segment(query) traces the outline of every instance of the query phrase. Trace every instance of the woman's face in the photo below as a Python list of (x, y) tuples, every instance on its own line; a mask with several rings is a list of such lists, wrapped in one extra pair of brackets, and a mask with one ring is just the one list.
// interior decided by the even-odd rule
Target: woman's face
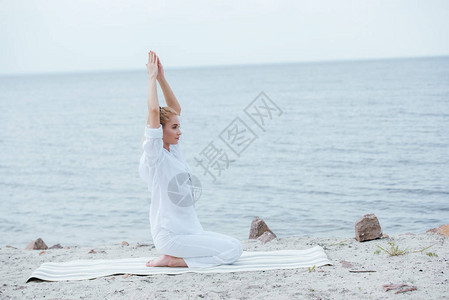
[(177, 144), (179, 140), (179, 138), (182, 133), (181, 133), (179, 125), (180, 125), (179, 120), (177, 115), (171, 115), (168, 121), (163, 128), (163, 140), (165, 143), (172, 144)]

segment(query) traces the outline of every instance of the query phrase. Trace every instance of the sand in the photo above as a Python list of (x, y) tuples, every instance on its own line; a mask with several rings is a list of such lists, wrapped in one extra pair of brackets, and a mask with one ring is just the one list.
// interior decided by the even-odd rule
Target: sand
[[(90, 248), (73, 246), (68, 249), (60, 249), (46, 250), (42, 255), (40, 250), (27, 250), (1, 247), (0, 299), (113, 299), (117, 298), (142, 299), (303, 299), (449, 299), (449, 238), (435, 234), (420, 234), (406, 233), (361, 243), (352, 238), (335, 238), (299, 237), (277, 238), (265, 244), (257, 240), (242, 240), (244, 250), (253, 251), (262, 251), (282, 249), (306, 249), (316, 245), (321, 245), (334, 265), (318, 267), (313, 270), (306, 268), (297, 269), (211, 274), (186, 273), (177, 275), (154, 275), (150, 276), (118, 275), (103, 277), (91, 280), (54, 282), (40, 281), (25, 282), (33, 271), (45, 262), (60, 262), (78, 259), (108, 259), (129, 257), (156, 256), (160, 255), (152, 245), (131, 244), (127, 247), (121, 244)], [(399, 246), (399, 250), (410, 250), (408, 254), (392, 257), (383, 251), (377, 254), (378, 245), (386, 249), (390, 248), (389, 241)], [(416, 287), (416, 290), (395, 294), (398, 289), (385, 291), (384, 284), (405, 284), (409, 287)], [(97, 253), (89, 253), (93, 248)], [(430, 247), (426, 250), (412, 253)]]

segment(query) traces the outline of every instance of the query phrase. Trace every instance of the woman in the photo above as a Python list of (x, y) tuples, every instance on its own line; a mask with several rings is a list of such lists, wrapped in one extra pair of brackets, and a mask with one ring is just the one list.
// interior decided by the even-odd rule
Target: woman
[[(147, 262), (147, 267), (207, 267), (234, 263), (243, 253), (241, 242), (235, 238), (222, 234), (203, 230), (194, 208), (193, 193), (190, 168), (181, 154), (179, 144), (181, 140), (181, 108), (168, 83), (165, 78), (162, 65), (158, 57), (154, 52), (150, 50), (148, 64), (146, 64), (149, 77), (148, 110), (147, 124), (145, 128), (145, 140), (143, 144), (143, 153), (140, 159), (139, 168), (140, 177), (148, 184), (148, 189), (151, 193), (150, 216), (151, 231), (155, 247), (163, 255)], [(158, 101), (156, 80), (160, 85), (168, 107), (160, 107)]]

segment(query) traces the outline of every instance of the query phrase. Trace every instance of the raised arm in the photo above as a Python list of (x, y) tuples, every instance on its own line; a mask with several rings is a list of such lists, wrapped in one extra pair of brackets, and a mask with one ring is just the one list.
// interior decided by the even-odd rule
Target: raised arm
[(172, 108), (180, 115), (181, 111), (181, 107), (179, 103), (165, 77), (163, 67), (160, 61), (159, 57), (157, 57), (157, 61), (158, 69), (157, 79), (160, 85), (164, 95), (167, 106), (171, 107)]
[(147, 99), (148, 105), (148, 113), (146, 125), (150, 125), (150, 128), (159, 128), (160, 124), (159, 107), (159, 103), (157, 95), (157, 77), (158, 73), (157, 58), (156, 54), (152, 50), (149, 53), (149, 59), (148, 64), (146, 64), (147, 69), (149, 77), (149, 81), (148, 100)]

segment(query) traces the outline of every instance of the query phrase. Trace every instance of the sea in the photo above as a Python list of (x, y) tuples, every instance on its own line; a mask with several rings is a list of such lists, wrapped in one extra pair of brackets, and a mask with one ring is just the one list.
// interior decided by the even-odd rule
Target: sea
[[(419, 233), (449, 222), (449, 56), (435, 57), (404, 58), (182, 68), (165, 68), (165, 75), (182, 108), (182, 141), (180, 147), (195, 179), (195, 210), (204, 229), (229, 235), (242, 240), (248, 238), (252, 221), (257, 215), (279, 238), (295, 236), (354, 238), (355, 224), (364, 214), (376, 214), (384, 234)], [(138, 169), (147, 112), (148, 77), (144, 64), (140, 70), (16, 75), (0, 77), (0, 246), (11, 245), (22, 249), (31, 241), (41, 237), (48, 246), (59, 243), (63, 246), (97, 246), (127, 243), (152, 243), (149, 216), (151, 197), (146, 184), (139, 176)], [(161, 106), (167, 106), (159, 86), (158, 95)]]

